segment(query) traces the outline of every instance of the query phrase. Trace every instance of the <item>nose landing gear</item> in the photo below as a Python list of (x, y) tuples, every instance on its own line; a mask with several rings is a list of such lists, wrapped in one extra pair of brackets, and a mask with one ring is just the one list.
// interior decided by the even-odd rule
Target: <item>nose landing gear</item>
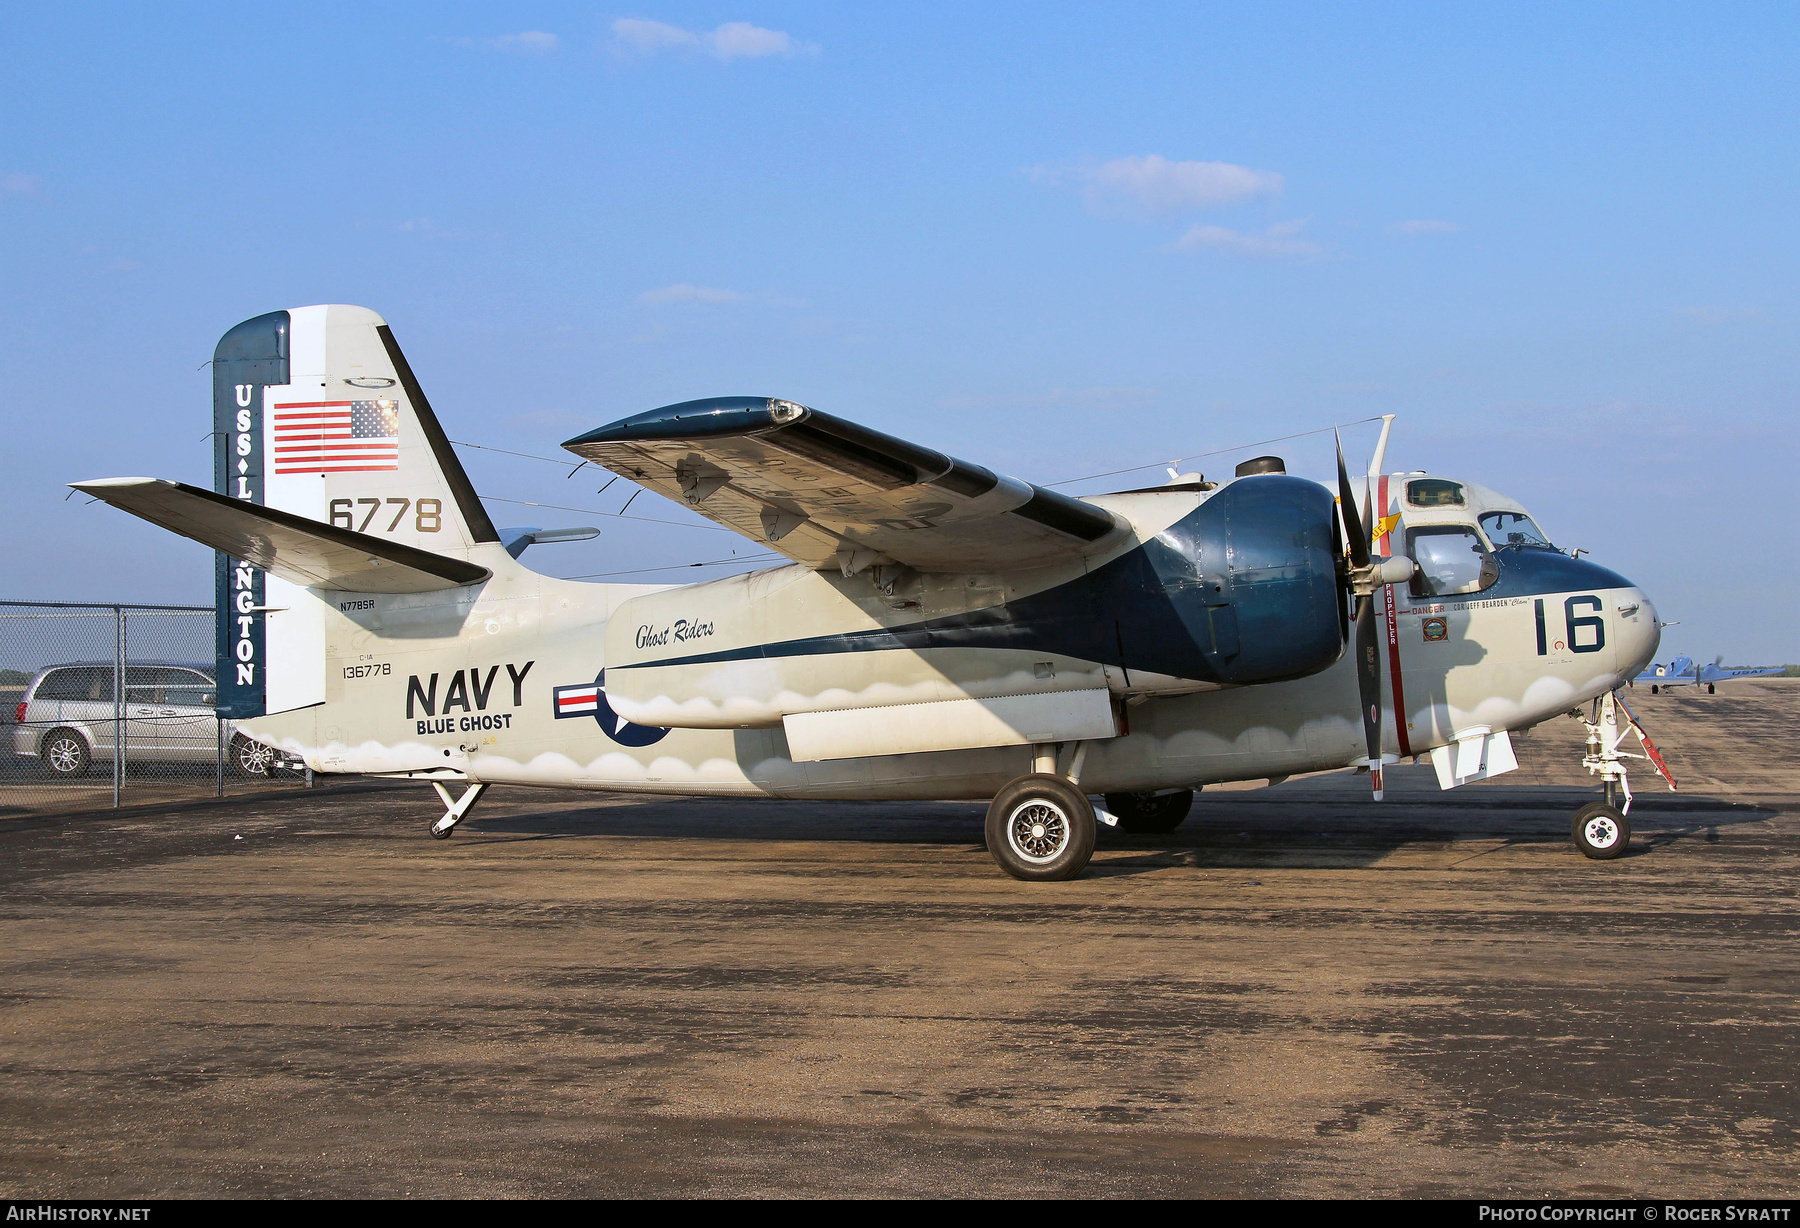
[[(1572, 840), (1585, 856), (1594, 859), (1613, 859), (1623, 854), (1630, 839), (1629, 811), (1633, 802), (1625, 760), (1634, 759), (1646, 760), (1674, 791), (1677, 785), (1660, 753), (1616, 691), (1595, 700), (1592, 719), (1574, 713), (1589, 733), (1583, 765), (1601, 780), (1605, 800), (1585, 804), (1573, 816)], [(1621, 751), (1620, 746), (1635, 733), (1644, 753), (1640, 754)]]

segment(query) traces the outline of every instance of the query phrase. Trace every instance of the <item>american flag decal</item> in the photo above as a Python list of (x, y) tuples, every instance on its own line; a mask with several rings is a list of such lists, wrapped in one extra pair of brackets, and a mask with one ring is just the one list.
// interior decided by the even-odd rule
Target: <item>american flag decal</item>
[(271, 447), (275, 474), (392, 471), (399, 469), (398, 442), (398, 403), (393, 399), (372, 400), (278, 403), (273, 406)]

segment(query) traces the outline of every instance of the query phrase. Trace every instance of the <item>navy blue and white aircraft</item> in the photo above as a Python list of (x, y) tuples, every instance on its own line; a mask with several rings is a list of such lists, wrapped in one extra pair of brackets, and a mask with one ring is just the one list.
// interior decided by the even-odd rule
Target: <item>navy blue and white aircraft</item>
[(1723, 655), (1718, 656), (1711, 664), (1696, 665), (1691, 658), (1684, 655), (1673, 658), (1668, 664), (1652, 664), (1634, 679), (1634, 683), (1649, 684), (1653, 695), (1666, 688), (1704, 685), (1709, 693), (1716, 693), (1716, 683), (1747, 678), (1782, 675), (1786, 667), (1722, 667)]
[(1257, 457), (1221, 483), (1186, 474), (1163, 486), (1074, 498), (785, 399), (741, 395), (686, 402), (615, 421), (567, 441), (568, 450), (788, 557), (787, 565), (682, 587), (572, 582), (538, 574), (518, 557), (530, 542), (495, 529), (385, 321), (359, 306), (312, 306), (260, 315), (228, 331), (214, 354), (215, 490), (145, 477), (78, 482), (76, 488), (217, 550), (220, 712), (320, 772), (364, 773), (429, 781), (446, 807), (430, 834), (447, 838), (491, 783), (746, 798), (988, 799), (988, 850), (1017, 879), (1063, 880), (1083, 871), (1101, 823), (1149, 833), (1173, 829), (1203, 785), (1358, 766), (1381, 798), (1385, 765), (1429, 756), (1445, 789), (1514, 768), (1509, 734), (1588, 704), (1589, 765), (1606, 794), (1577, 813), (1573, 837), (1589, 857), (1617, 857), (1629, 838), (1625, 737), (1614, 693), (1651, 661), (1661, 632), (1650, 598), (1620, 574), (1556, 550), (1518, 501), (1475, 483), (1423, 473), (1379, 473), (1387, 432), (1360, 484), (1340, 461), (1334, 487), (1289, 475), (1279, 457)]

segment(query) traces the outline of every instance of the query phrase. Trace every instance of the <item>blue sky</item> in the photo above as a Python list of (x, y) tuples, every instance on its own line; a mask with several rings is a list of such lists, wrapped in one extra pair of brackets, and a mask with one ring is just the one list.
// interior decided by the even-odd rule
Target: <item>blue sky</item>
[[(1390, 467), (1428, 468), (1516, 494), (1560, 544), (1583, 547), (1647, 588), (1669, 620), (1668, 648), (1741, 661), (1797, 661), (1794, 484), (1797, 327), (1796, 10), (1774, 5), (1253, 6), (508, 5), (0, 5), (0, 349), (9, 597), (209, 601), (209, 553), (63, 491), (66, 480), (136, 472), (209, 483), (207, 357), (226, 327), (273, 308), (331, 301), (369, 305), (388, 317), (453, 438), (547, 457), (578, 431), (667, 402), (732, 392), (789, 397), (1044, 483), (1397, 412)], [(498, 523), (599, 524), (594, 542), (536, 548), (526, 559), (557, 575), (609, 573), (749, 555), (755, 548), (725, 532), (495, 504)], [(469, 450), (465, 459), (483, 495), (615, 512), (627, 493), (540, 462)], [(1328, 477), (1329, 444), (1317, 436), (1281, 446), (1295, 470)], [(631, 512), (694, 520), (649, 494)], [(1363, 426), (1345, 434), (1353, 458), (1374, 439)], [(1228, 473), (1231, 455), (1192, 466)]]

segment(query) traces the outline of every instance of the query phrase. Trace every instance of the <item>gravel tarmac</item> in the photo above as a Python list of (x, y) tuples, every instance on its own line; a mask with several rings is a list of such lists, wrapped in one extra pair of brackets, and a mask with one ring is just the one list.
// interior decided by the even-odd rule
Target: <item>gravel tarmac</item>
[(1428, 767), (1401, 768), (1383, 805), (1350, 773), (1202, 793), (1187, 824), (1165, 838), (1106, 836), (1086, 877), (1063, 885), (1015, 883), (986, 856), (980, 805), (677, 800), (495, 788), (451, 841), (426, 838), (436, 799), (424, 786), (357, 780), (266, 797), (0, 818), (0, 1193), (8, 1197), (359, 1196), (1789, 1196), (1796, 1190), (1800, 815), (1800, 679), (1630, 699), (1682, 779), (1680, 794), (1639, 773), (1630, 854), (1612, 862), (1587, 861), (1568, 842), (1570, 814), (1585, 799), (1577, 725), (1560, 720), (1518, 738), (1519, 772), (1443, 794)]

